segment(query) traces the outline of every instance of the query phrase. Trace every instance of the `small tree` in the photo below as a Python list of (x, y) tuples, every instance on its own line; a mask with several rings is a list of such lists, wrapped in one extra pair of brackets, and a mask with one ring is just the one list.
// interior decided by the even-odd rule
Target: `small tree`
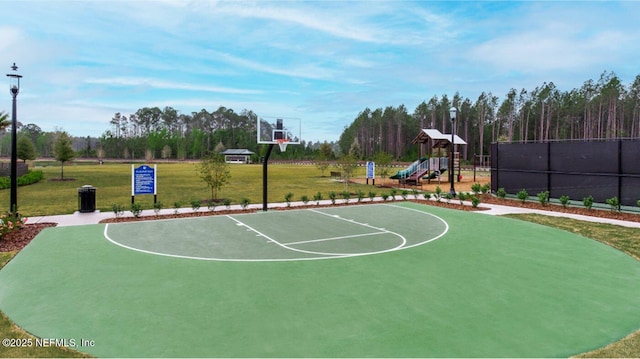
[(349, 182), (357, 166), (356, 160), (353, 156), (349, 155), (345, 155), (340, 158), (338, 162), (338, 166), (342, 172), (344, 183), (344, 189), (348, 191)]
[(61, 179), (65, 178), (64, 177), (64, 163), (70, 161), (71, 161), (75, 158), (75, 154), (72, 147), (72, 143), (71, 139), (67, 133), (63, 131), (64, 132), (59, 132), (58, 136), (54, 143), (54, 149), (53, 147), (54, 156), (56, 160), (61, 162)]
[(376, 165), (376, 171), (378, 172), (378, 176), (382, 179), (382, 183), (384, 183), (384, 178), (389, 176), (391, 169), (391, 165), (393, 158), (393, 156), (385, 152), (379, 151), (374, 156), (374, 161)]
[(217, 194), (224, 184), (230, 179), (231, 175), (229, 165), (224, 161), (224, 157), (220, 154), (214, 153), (207, 157), (204, 157), (197, 166), (197, 170), (201, 178), (211, 190), (211, 201), (217, 199)]
[(329, 166), (329, 161), (333, 156), (333, 152), (330, 145), (326, 141), (321, 144), (316, 157), (316, 167), (321, 170), (321, 176), (324, 177), (324, 173)]
[(36, 159), (36, 151), (35, 147), (31, 141), (28, 136), (20, 136), (17, 141), (17, 157), (25, 162), (28, 160), (32, 160)]

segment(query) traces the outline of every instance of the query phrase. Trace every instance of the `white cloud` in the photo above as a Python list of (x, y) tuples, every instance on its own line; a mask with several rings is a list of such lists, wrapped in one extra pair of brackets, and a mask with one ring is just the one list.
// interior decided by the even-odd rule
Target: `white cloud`
[(225, 93), (232, 94), (259, 94), (264, 91), (245, 89), (222, 87), (190, 84), (159, 80), (150, 78), (137, 78), (133, 77), (129, 78), (125, 77), (117, 77), (113, 78), (89, 78), (84, 83), (91, 84), (116, 86), (135, 87), (148, 87), (162, 89), (181, 90)]

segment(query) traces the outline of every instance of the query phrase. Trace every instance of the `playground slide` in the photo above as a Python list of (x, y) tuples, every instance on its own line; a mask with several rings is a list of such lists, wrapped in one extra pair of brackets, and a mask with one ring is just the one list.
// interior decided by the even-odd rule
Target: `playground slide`
[(442, 176), (447, 170), (447, 168), (444, 168), (439, 171), (434, 171), (430, 173), (428, 177), (426, 176), (422, 178), (424, 179), (436, 179), (438, 175)]
[(427, 161), (427, 160), (428, 159), (423, 157), (413, 163), (407, 168), (403, 170), (398, 171), (395, 175), (391, 176), (390, 179), (404, 179), (410, 176), (416, 171), (421, 163)]

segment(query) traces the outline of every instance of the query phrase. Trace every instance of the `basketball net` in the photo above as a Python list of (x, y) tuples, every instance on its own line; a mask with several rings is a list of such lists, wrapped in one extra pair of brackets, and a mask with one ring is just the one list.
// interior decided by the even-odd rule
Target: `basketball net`
[(276, 139), (277, 143), (281, 151), (281, 152), (285, 152), (289, 141), (288, 139)]

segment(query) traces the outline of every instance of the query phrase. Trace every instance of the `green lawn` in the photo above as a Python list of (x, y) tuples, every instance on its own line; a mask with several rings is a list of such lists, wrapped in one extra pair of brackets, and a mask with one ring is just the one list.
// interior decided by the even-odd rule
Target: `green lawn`
[[(131, 164), (106, 163), (102, 165), (69, 164), (64, 167), (64, 177), (75, 179), (67, 181), (57, 181), (60, 177), (60, 165), (54, 165), (43, 167), (35, 167), (44, 171), (45, 179), (39, 183), (18, 188), (18, 206), (21, 213), (27, 216), (68, 214), (78, 210), (78, 188), (84, 185), (96, 186), (96, 208), (103, 212), (111, 212), (113, 203), (122, 205), (128, 211), (131, 201)], [(329, 177), (329, 170), (325, 171), (325, 177), (316, 166), (269, 164), (268, 202), (284, 202), (285, 195), (289, 192), (294, 193), (293, 200), (298, 202), (303, 194), (311, 199), (319, 190), (326, 199), (330, 190), (339, 194), (345, 190), (344, 184)], [(205, 201), (211, 198), (211, 191), (199, 177), (196, 170), (196, 163), (157, 163), (157, 200), (163, 204), (163, 208), (173, 208), (177, 202), (182, 207), (191, 207), (191, 202), (195, 200)], [(262, 203), (262, 164), (240, 165), (230, 165), (231, 171), (231, 179), (219, 192), (218, 197), (231, 200), (233, 204), (239, 204), (243, 198), (249, 199), (251, 204)], [(144, 209), (153, 208), (153, 195), (142, 195), (135, 198), (136, 203), (142, 204)], [(10, 190), (1, 190), (0, 195), (0, 209), (8, 210)], [(353, 194), (359, 189), (367, 193), (374, 188), (372, 186), (350, 184), (349, 189)], [(357, 168), (356, 176), (364, 176), (364, 168)]]

